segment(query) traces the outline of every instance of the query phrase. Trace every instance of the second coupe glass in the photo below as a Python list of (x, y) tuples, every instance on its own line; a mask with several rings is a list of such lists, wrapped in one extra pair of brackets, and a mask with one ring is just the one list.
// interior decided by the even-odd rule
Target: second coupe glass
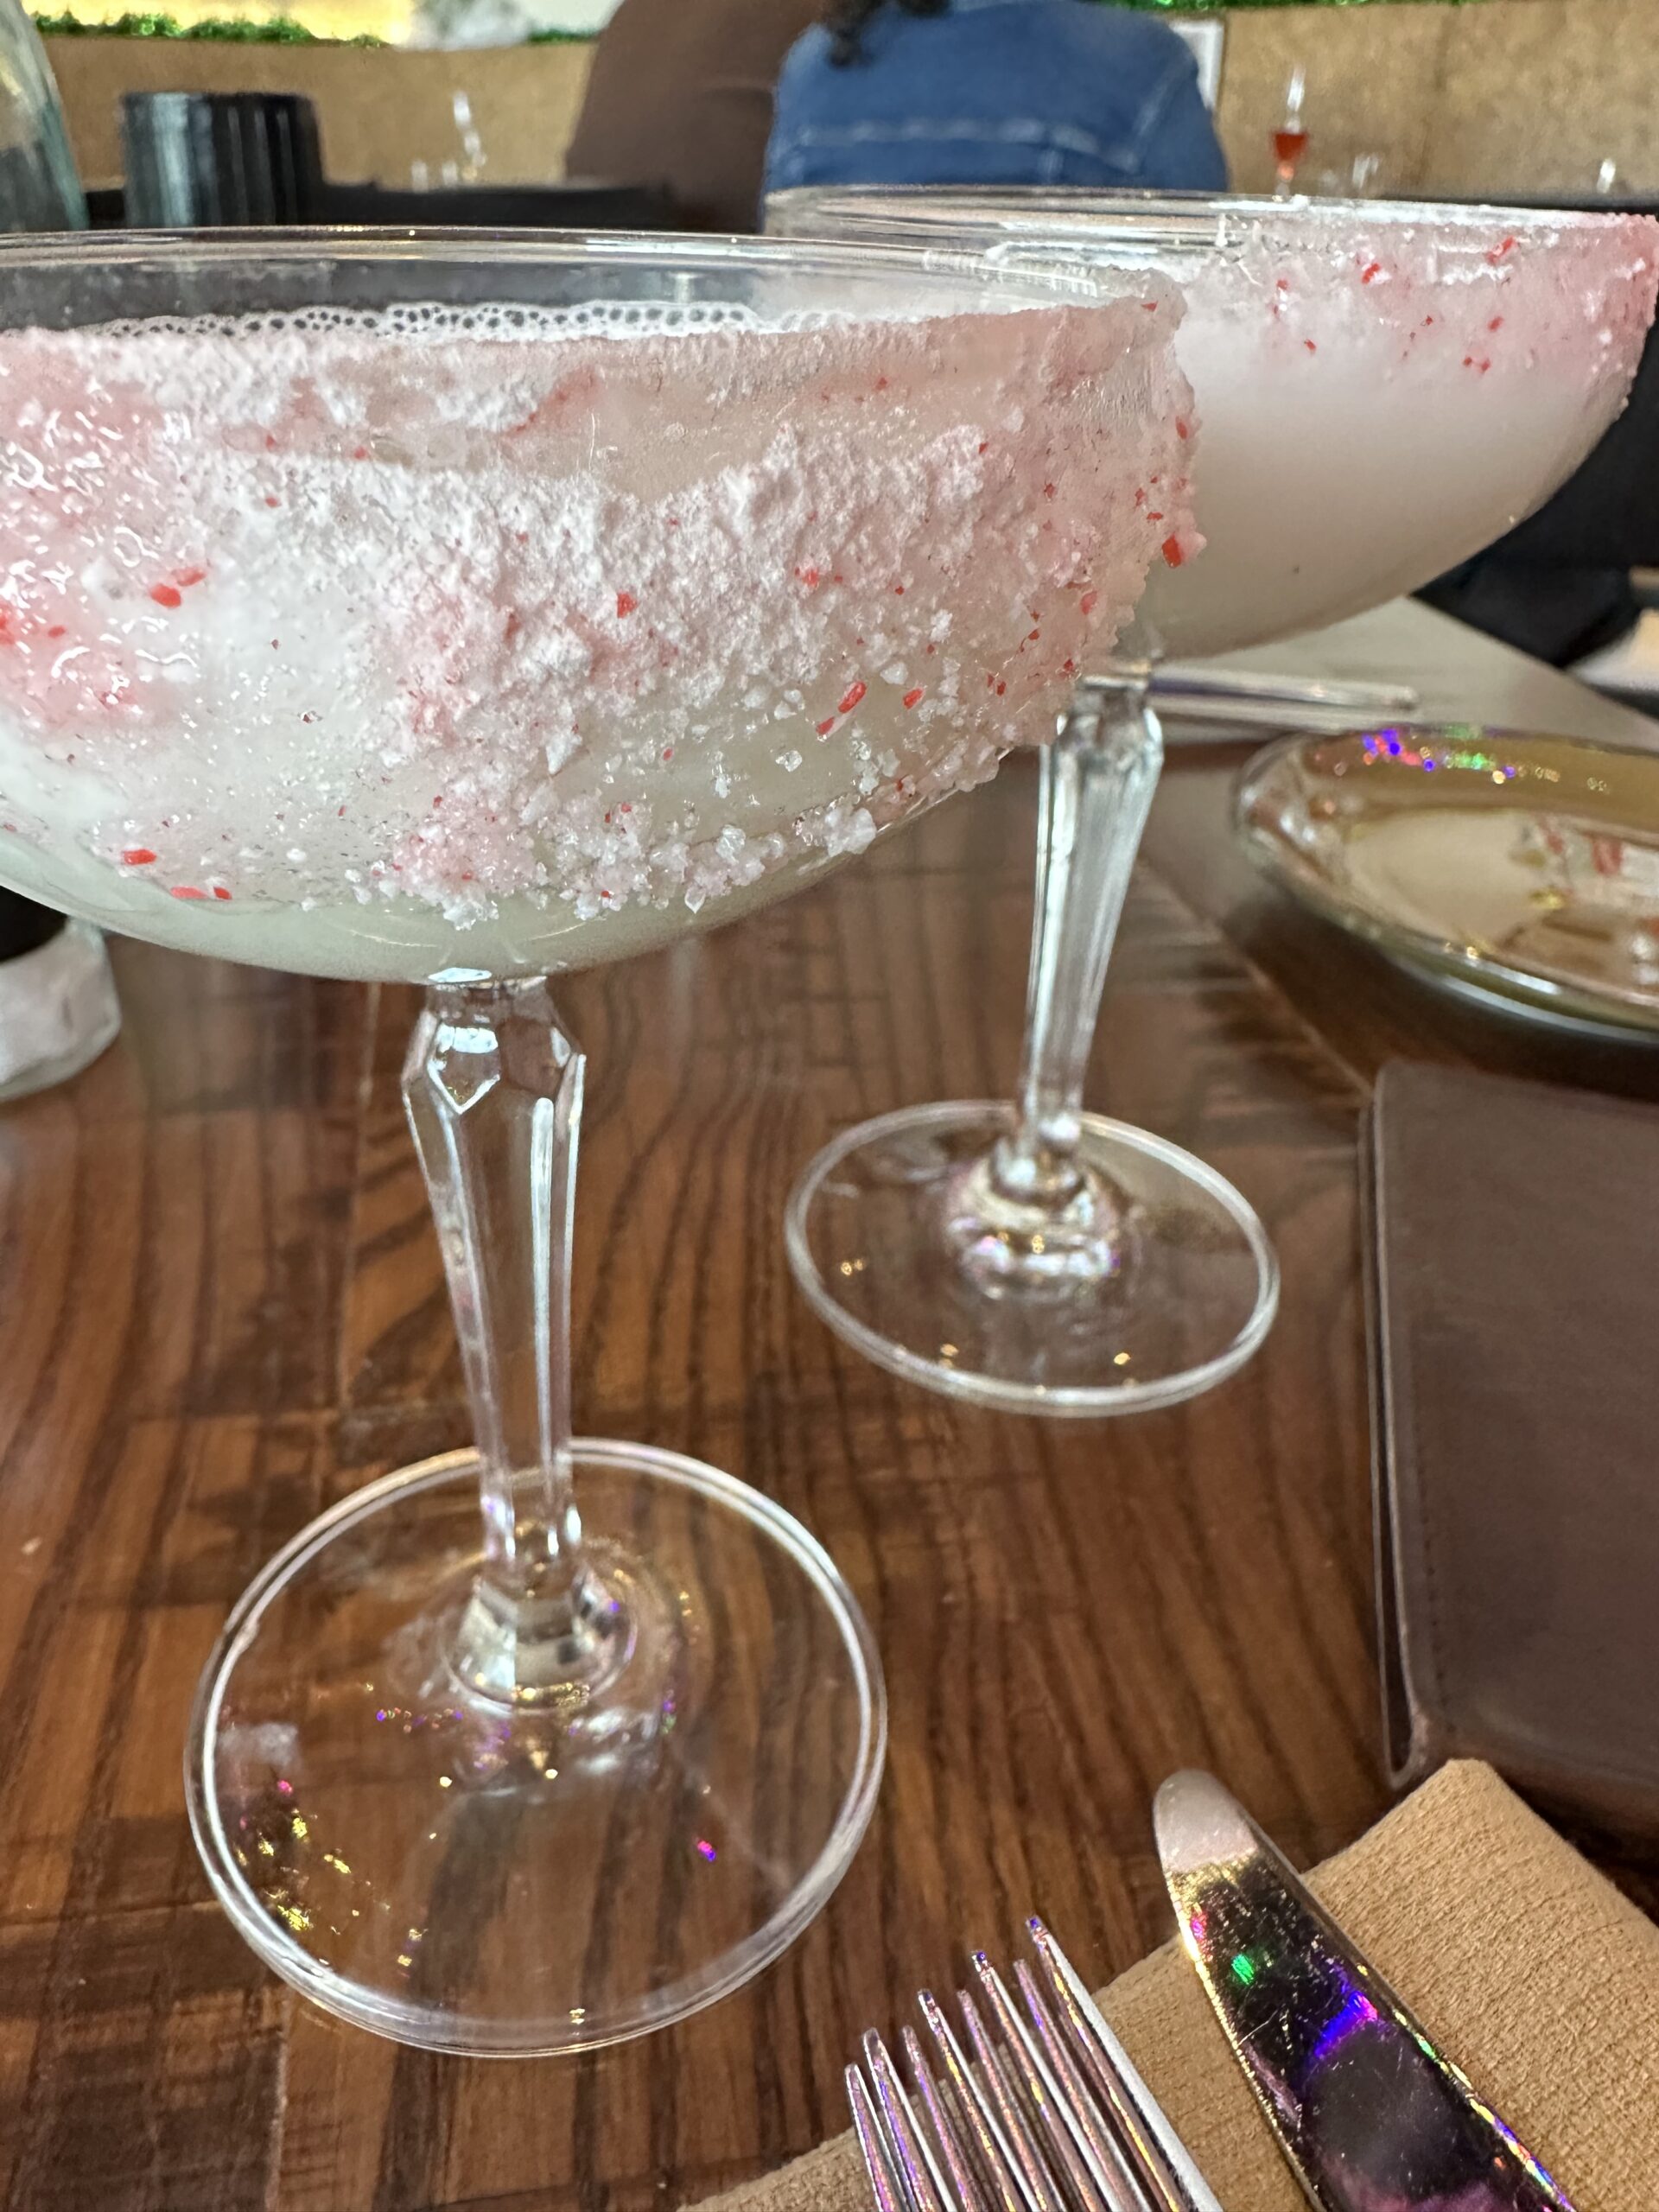
[[(1195, 391), (1194, 512), (1208, 543), (1191, 564), (1178, 537), (1152, 574), (1139, 657), (1130, 637), (1082, 685), (1058, 741), (1044, 748), (1036, 906), (1022, 1064), (1014, 1103), (961, 1101), (909, 1108), (844, 1132), (809, 1165), (791, 1198), (786, 1225), (791, 1268), (815, 1311), (845, 1339), (893, 1371), (947, 1393), (1011, 1411), (1092, 1417), (1171, 1403), (1203, 1391), (1239, 1368), (1265, 1337), (1277, 1304), (1278, 1271), (1262, 1228), (1243, 1198), (1210, 1166), (1156, 1135), (1084, 1110), (1083, 1082), (1117, 920), (1160, 770), (1162, 734), (1147, 698), (1154, 640), (1181, 654), (1213, 654), (1332, 623), (1416, 586), (1497, 537), (1567, 476), (1620, 408), (1653, 315), (1656, 226), (1648, 219), (1336, 201), (1300, 204), (1024, 190), (869, 189), (785, 192), (767, 204), (774, 232), (980, 251), (993, 268), (1060, 266), (1113, 281), (1154, 270), (1179, 279), (1188, 307), (1175, 344)], [(1135, 494), (1154, 517), (1169, 505), (1170, 480), (1149, 477)]]

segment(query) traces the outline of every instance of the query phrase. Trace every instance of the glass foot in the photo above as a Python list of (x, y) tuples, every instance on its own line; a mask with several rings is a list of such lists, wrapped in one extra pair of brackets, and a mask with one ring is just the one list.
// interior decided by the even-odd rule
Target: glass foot
[(855, 1602), (817, 1541), (771, 1501), (703, 1465), (643, 1446), (580, 1440), (571, 1449), (589, 1567), (625, 1624), (602, 1674), (556, 1706), (513, 1707), (461, 1691), (452, 1658), (482, 1553), (476, 1455), (460, 1452), (391, 1474), (357, 1492), (302, 1531), (267, 1567), (234, 1611), (198, 1690), (185, 1777), (193, 1828), (217, 1894), (245, 1938), (275, 1971), (330, 2013), (402, 2042), (467, 2055), (543, 2056), (613, 2043), (675, 2022), (735, 1989), (773, 1961), (823, 1906), (847, 1867), (870, 1817), (885, 1752), (886, 1704), (873, 1640)]
[(785, 1222), (790, 1261), (798, 1285), (819, 1316), (846, 1341), (893, 1373), (948, 1394), (1008, 1411), (1091, 1418), (1171, 1404), (1204, 1391), (1237, 1370), (1263, 1340), (1277, 1306), (1279, 1271), (1261, 1222), (1236, 1190), (1192, 1154), (1127, 1124), (1084, 1114), (1076, 1162), (1095, 1202), (1056, 1214), (1060, 1236), (1045, 1240), (1009, 1205), (987, 1213), (988, 1162), (1015, 1124), (1010, 1106), (971, 1101), (906, 1109), (851, 1128), (817, 1156), (792, 1192)]

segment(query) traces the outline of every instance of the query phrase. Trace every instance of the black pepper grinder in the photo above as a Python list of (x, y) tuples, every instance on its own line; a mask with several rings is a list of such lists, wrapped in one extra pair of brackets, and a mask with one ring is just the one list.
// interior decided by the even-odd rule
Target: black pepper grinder
[(300, 95), (259, 93), (129, 93), (123, 97), (121, 125), (125, 179), (124, 219), (128, 228), (269, 227), (315, 223), (321, 217), (322, 168), (316, 113), (310, 101)]

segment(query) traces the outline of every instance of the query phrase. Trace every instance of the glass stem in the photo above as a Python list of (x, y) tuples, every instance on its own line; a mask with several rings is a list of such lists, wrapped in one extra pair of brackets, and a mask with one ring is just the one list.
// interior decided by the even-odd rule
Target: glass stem
[(404, 1069), (404, 1096), (435, 1217), (474, 1420), (483, 1524), (482, 1561), (455, 1628), (449, 1660), (462, 1684), (484, 1697), (514, 1705), (557, 1702), (591, 1685), (608, 1669), (620, 1626), (613, 1599), (585, 1561), (571, 1472), (569, 1414), (569, 1262), (584, 1058), (560, 1026), (546, 982), (436, 982), (414, 1031)]
[(999, 1145), (991, 1167), (994, 1182), (1003, 1198), (1058, 1213), (1076, 1203), (1084, 1180), (1077, 1162), (1084, 1084), (1111, 950), (1162, 760), (1161, 732), (1147, 701), (1152, 664), (1132, 658), (1103, 676), (1082, 680), (1056, 741), (1043, 751), (1034, 925), (1015, 1128)]

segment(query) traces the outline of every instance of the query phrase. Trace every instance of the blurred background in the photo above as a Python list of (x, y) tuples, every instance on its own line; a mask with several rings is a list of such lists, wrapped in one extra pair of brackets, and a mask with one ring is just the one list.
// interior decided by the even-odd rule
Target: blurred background
[[(1659, 194), (1659, 47), (1656, 0), (1331, 0), (1321, 5), (1249, 3), (1220, 9), (1158, 8), (1165, 21), (1200, 32), (1217, 67), (1217, 122), (1236, 189), (1268, 189), (1275, 169), (1272, 140), (1294, 73), (1303, 72), (1308, 143), (1300, 188), (1508, 197)], [(505, 186), (561, 180), (594, 48), (615, 0), (176, 0), (166, 16), (131, 16), (114, 0), (79, 0), (72, 16), (37, 15), (65, 103), (72, 145), (85, 183), (94, 191), (121, 181), (120, 97), (130, 91), (256, 91), (302, 93), (315, 104), (329, 177), (402, 188), (454, 168)]]

